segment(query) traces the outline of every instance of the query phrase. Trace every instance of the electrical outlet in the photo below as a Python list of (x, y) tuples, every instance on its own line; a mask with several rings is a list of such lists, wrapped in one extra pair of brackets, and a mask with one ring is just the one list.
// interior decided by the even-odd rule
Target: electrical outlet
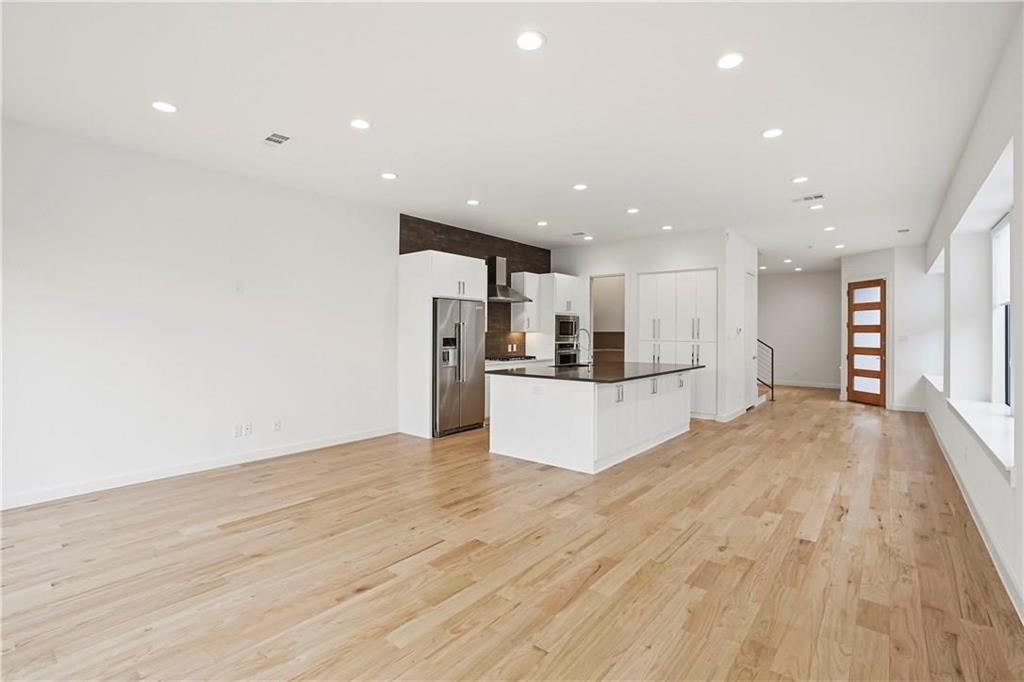
[(243, 434), (243, 429), (242, 425), (235, 425), (233, 430), (233, 434), (235, 438), (241, 437)]
[(243, 431), (243, 435), (252, 435), (253, 431), (253, 427), (251, 422), (244, 423)]
[(273, 421), (272, 426), (273, 431), (277, 432), (281, 431), (282, 427), (282, 421), (279, 419), (277, 419)]

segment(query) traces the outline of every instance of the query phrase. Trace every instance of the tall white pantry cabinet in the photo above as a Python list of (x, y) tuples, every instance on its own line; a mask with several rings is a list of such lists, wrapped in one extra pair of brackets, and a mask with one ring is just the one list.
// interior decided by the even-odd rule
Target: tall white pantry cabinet
[(718, 269), (703, 269), (673, 272), (646, 273), (638, 275), (638, 345), (637, 360), (642, 362), (700, 364), (707, 368), (693, 372), (691, 407), (693, 416), (715, 418), (718, 406), (717, 383)]

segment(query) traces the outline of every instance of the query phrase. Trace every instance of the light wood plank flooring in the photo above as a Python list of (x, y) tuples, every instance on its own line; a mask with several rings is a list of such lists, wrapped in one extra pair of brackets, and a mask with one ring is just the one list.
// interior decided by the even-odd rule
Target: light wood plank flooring
[(3, 676), (11, 678), (268, 678), (803, 679), (826, 680), (1024, 679), (1024, 633), (923, 416), (836, 402), (834, 392), (779, 388), (775, 400), (729, 424), (695, 422), (693, 432), (595, 477), (487, 455), (485, 430), (432, 442), (397, 436), (135, 486), (10, 512), (3, 517)]

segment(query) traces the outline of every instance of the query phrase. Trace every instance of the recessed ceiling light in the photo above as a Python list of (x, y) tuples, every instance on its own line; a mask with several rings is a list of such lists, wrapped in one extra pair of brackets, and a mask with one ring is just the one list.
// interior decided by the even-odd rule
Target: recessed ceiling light
[(835, 231), (837, 228), (833, 226), (827, 226), (823, 228), (825, 230), (823, 231), (830, 232)]
[(744, 60), (743, 55), (738, 53), (729, 53), (724, 55), (718, 60), (717, 65), (720, 69), (732, 69), (741, 64)]
[(820, 210), (824, 208), (824, 204), (816, 204), (809, 206), (810, 211), (811, 210)]
[(759, 265), (759, 270), (766, 270), (768, 266), (762, 265), (760, 267)]
[(151, 106), (156, 110), (163, 113), (174, 113), (177, 111), (177, 107), (170, 103), (162, 101), (154, 101)]
[(585, 184), (580, 183), (573, 185), (573, 189), (578, 191), (582, 191), (587, 189), (588, 186)]
[(843, 244), (838, 244), (833, 247), (836, 249), (841, 249), (845, 248), (845, 245)]
[(799, 176), (791, 179), (791, 182), (795, 184), (800, 184), (805, 183), (810, 179), (806, 176)]
[(593, 240), (595, 238), (591, 235), (585, 235), (583, 238), (584, 240), (589, 241)]
[(785, 259), (784, 258), (783, 263), (789, 264), (787, 263), (792, 263), (792, 259), (787, 259), (789, 258)]
[(381, 172), (381, 178), (387, 180), (394, 180), (398, 177), (396, 173), (392, 172)]
[(480, 201), (475, 199), (470, 199), (466, 201), (466, 204), (470, 206), (478, 206), (480, 203)]
[(629, 214), (635, 214), (639, 213), (639, 209), (637, 208), (630, 208), (625, 211)]
[(363, 119), (354, 119), (350, 121), (351, 127), (361, 130), (365, 130), (370, 128), (370, 123)]
[(671, 225), (665, 225), (660, 228), (665, 231), (669, 231), (673, 229), (673, 226)]
[(542, 227), (544, 227), (548, 226), (548, 222), (543, 220), (537, 222), (537, 226)]
[(776, 138), (782, 135), (783, 133), (782, 129), (776, 128), (770, 128), (762, 131), (762, 137), (768, 139)]
[(800, 272), (803, 270), (802, 267), (795, 267), (793, 271)]
[(516, 39), (516, 43), (519, 48), (525, 51), (534, 51), (542, 47), (546, 41), (545, 37), (541, 32), (531, 30), (520, 33)]

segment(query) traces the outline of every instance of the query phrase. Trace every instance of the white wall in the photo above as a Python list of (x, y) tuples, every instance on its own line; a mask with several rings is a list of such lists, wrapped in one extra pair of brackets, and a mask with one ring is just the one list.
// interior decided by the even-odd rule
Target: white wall
[(724, 314), (725, 322), (719, 325), (722, 331), (719, 337), (720, 341), (719, 362), (724, 364), (719, 371), (719, 417), (727, 419), (743, 414), (756, 398), (756, 392), (748, 388), (756, 383), (756, 365), (751, 359), (753, 343), (747, 335), (757, 336), (756, 321), (754, 329), (746, 330), (746, 309), (745, 300), (748, 274), (754, 276), (755, 282), (753, 289), (754, 320), (756, 320), (757, 290), (756, 284), (757, 266), (757, 249), (753, 244), (734, 232), (727, 230), (725, 236), (725, 308), (719, 305), (720, 317)]
[(950, 326), (949, 341), (950, 355), (955, 361), (950, 363), (950, 374), (945, 383), (946, 394), (951, 397), (972, 400), (989, 401), (991, 397), (992, 355), (992, 302), (991, 239), (988, 231), (951, 235), (948, 264), (945, 275), (949, 282), (949, 304)]
[[(3, 504), (7, 507), (394, 431), (396, 417), (395, 328), (398, 219), (390, 212), (369, 209), (4, 120), (3, 345), (5, 380), (3, 387)], [(252, 422), (253, 435), (234, 438), (233, 425)]]
[(887, 332), (885, 356), (887, 369), (886, 378), (886, 407), (892, 407), (894, 368), (893, 346), (895, 337), (894, 320), (894, 310), (895, 284), (893, 274), (895, 266), (894, 257), (894, 249), (884, 249), (841, 258), (841, 277), (839, 293), (840, 301), (840, 317), (838, 323), (840, 327), (840, 359), (841, 363), (840, 380), (840, 400), (847, 400), (847, 345), (846, 322), (848, 314), (847, 288), (849, 283), (853, 282), (877, 279), (886, 279), (886, 310)]
[(775, 349), (775, 379), (778, 384), (834, 388), (839, 388), (841, 342), (840, 309), (841, 297), (835, 294), (840, 287), (840, 271), (776, 274), (763, 274), (759, 277), (758, 314), (758, 336)]
[(591, 283), (591, 295), (593, 299), (593, 332), (622, 332), (625, 328), (625, 276), (620, 276), (595, 277)]
[(894, 266), (892, 301), (894, 308), (893, 318), (894, 324), (889, 334), (894, 337), (892, 362), (889, 367), (892, 374), (892, 394), (889, 407), (899, 410), (924, 411), (926, 404), (926, 384), (923, 374), (941, 375), (943, 370), (943, 328), (944, 310), (943, 301), (944, 279), (941, 274), (929, 274), (926, 270), (925, 246), (894, 248), (893, 260)]
[(924, 374), (941, 374), (943, 369), (943, 276), (926, 272), (924, 245), (879, 250), (841, 258), (841, 272), (839, 328), (841, 332), (839, 341), (841, 370), (841, 399), (846, 399), (846, 353), (847, 285), (851, 282), (874, 279), (886, 279), (887, 332), (886, 345), (886, 407), (894, 410), (925, 411)]
[[(702, 230), (608, 243), (594, 243), (552, 250), (552, 267), (554, 271), (577, 275), (585, 279), (596, 275), (625, 274), (625, 305), (626, 361), (636, 361), (638, 331), (637, 276), (642, 273), (694, 269), (717, 268), (719, 300), (718, 343), (718, 418), (727, 420), (745, 411), (746, 363), (742, 332), (744, 310), (742, 297), (745, 285), (745, 269), (756, 274), (756, 248), (731, 230)], [(589, 287), (584, 287), (587, 299), (581, 307), (581, 324), (589, 329)]]
[[(972, 130), (928, 240), (926, 263), (945, 253), (946, 284), (944, 333), (946, 338), (944, 367), (946, 391), (957, 392), (957, 366), (962, 359), (955, 347), (959, 335), (953, 318), (963, 309), (958, 305), (955, 274), (958, 258), (952, 246), (956, 246), (953, 232), (1007, 144), (1012, 140), (1014, 159), (1013, 202), (1016, 208), (1011, 217), (1011, 271), (1012, 329), (1024, 329), (1024, 270), (1024, 225), (1020, 208), (1024, 203), (1024, 39), (1024, 13), (1018, 15), (1016, 26)], [(1002, 578), (1022, 618), (1024, 614), (1024, 408), (1024, 399), (1014, 400), (1014, 467), (1007, 473), (979, 445), (977, 437), (954, 414), (943, 393), (931, 387), (926, 391), (929, 420)], [(1013, 364), (1014, 396), (1024, 396), (1024, 363)], [(1024, 334), (1014, 334), (1013, 357), (1024, 357)]]

